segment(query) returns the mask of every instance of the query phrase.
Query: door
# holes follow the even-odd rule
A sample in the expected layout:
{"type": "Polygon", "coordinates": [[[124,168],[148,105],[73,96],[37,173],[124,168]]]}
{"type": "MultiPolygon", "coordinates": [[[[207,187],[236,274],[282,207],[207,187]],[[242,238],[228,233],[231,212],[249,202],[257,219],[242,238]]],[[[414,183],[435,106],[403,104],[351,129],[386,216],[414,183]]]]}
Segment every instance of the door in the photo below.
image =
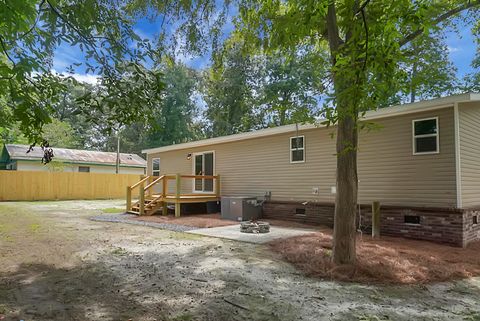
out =
{"type": "MultiPolygon", "coordinates": [[[[214,152],[204,152],[200,153],[194,154],[193,165],[193,174],[195,175],[214,176],[214,152]]],[[[209,193],[214,191],[214,180],[210,178],[206,179],[202,178],[194,178],[194,192],[202,192],[209,193]]]]}

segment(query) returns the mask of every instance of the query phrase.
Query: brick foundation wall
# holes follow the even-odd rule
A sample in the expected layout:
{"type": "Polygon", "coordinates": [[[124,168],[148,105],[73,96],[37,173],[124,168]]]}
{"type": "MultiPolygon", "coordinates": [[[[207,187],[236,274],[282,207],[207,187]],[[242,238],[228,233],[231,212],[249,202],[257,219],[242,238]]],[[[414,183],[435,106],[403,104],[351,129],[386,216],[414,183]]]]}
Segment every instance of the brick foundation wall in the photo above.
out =
{"type": "Polygon", "coordinates": [[[466,245],[471,242],[476,240],[480,240],[480,210],[478,209],[469,209],[464,211],[464,244],[466,245]],[[474,215],[476,218],[476,223],[475,225],[474,219],[474,215]]]}
{"type": "MultiPolygon", "coordinates": [[[[430,241],[463,247],[475,240],[480,240],[480,210],[469,210],[438,208],[424,208],[389,206],[381,206],[381,234],[430,241]],[[419,217],[419,224],[405,223],[405,216],[419,217]],[[473,216],[477,216],[479,224],[474,224],[473,216]]],[[[274,201],[264,202],[263,211],[263,218],[286,220],[315,225],[325,225],[333,228],[334,204],[318,203],[310,203],[304,204],[296,202],[274,201]]],[[[361,229],[367,233],[371,233],[371,205],[361,205],[359,216],[357,212],[357,220],[360,224],[361,229]]]]}

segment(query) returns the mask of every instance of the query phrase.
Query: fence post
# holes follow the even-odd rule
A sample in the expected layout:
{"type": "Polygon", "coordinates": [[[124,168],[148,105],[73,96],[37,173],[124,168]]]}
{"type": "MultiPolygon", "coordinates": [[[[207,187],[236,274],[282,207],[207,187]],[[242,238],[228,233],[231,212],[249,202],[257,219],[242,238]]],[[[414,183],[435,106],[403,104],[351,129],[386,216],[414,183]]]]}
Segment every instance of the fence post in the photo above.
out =
{"type": "Polygon", "coordinates": [[[380,238],[380,229],[381,219],[380,206],[380,202],[376,201],[375,200],[372,204],[372,238],[380,238]]]}
{"type": "Polygon", "coordinates": [[[180,201],[181,191],[181,174],[176,173],[176,190],[175,209],[175,217],[180,217],[181,213],[180,214],[181,205],[180,201]]]}
{"type": "Polygon", "coordinates": [[[126,210],[127,212],[131,211],[132,207],[131,204],[131,200],[132,192],[130,186],[127,186],[126,201],[126,210]]]}
{"type": "MultiPolygon", "coordinates": [[[[139,215],[144,215],[145,209],[145,195],[144,182],[142,182],[139,187],[139,215]]],[[[141,179],[143,180],[145,177],[142,175],[141,179]]]]}
{"type": "Polygon", "coordinates": [[[215,187],[216,193],[215,191],[216,197],[220,198],[220,192],[221,188],[220,175],[217,175],[216,178],[215,183],[215,187]]]}

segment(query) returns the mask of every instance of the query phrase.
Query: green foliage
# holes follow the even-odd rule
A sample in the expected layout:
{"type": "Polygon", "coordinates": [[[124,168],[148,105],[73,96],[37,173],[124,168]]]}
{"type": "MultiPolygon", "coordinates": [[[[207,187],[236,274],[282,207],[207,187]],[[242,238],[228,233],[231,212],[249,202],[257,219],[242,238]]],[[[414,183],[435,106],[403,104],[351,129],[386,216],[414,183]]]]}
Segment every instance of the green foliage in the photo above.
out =
{"type": "Polygon", "coordinates": [[[43,138],[47,140],[52,147],[70,148],[74,148],[79,147],[79,143],[76,139],[74,131],[72,127],[69,123],[53,118],[51,122],[44,125],[42,129],[43,133],[43,138]]]}
{"type": "MultiPolygon", "coordinates": [[[[149,59],[156,59],[158,53],[151,48],[150,42],[141,39],[133,32],[132,23],[124,8],[114,0],[98,1],[94,0],[80,1],[51,0],[31,1],[6,0],[0,6],[0,77],[1,114],[9,113],[9,121],[0,123],[0,127],[5,128],[9,124],[19,121],[19,128],[30,142],[40,142],[42,138],[42,129],[45,124],[49,123],[55,108],[70,85],[78,84],[72,77],[67,78],[51,73],[52,59],[56,48],[63,44],[84,52],[86,72],[98,74],[102,79],[99,87],[96,100],[91,98],[91,92],[85,92],[78,100],[78,112],[87,115],[102,113],[107,128],[112,128],[114,124],[131,122],[148,111],[148,97],[157,96],[162,88],[160,74],[154,70],[146,71],[141,65],[149,59]],[[136,41],[136,46],[130,46],[131,40],[136,41]]],[[[73,65],[68,70],[73,73],[73,65]]]]}
{"type": "Polygon", "coordinates": [[[253,85],[250,81],[254,78],[255,68],[251,57],[244,54],[242,50],[241,43],[238,43],[232,38],[225,46],[221,52],[216,55],[214,64],[204,75],[202,89],[203,96],[207,106],[205,116],[208,122],[207,133],[208,136],[222,136],[250,130],[254,128],[262,121],[261,117],[256,117],[254,109],[253,85]]]}
{"type": "Polygon", "coordinates": [[[195,139],[198,135],[195,119],[198,115],[198,109],[195,99],[198,77],[196,71],[193,70],[180,63],[165,63],[162,69],[165,75],[164,81],[166,85],[166,89],[161,101],[160,105],[156,107],[153,117],[153,122],[150,123],[151,126],[148,131],[147,142],[147,146],[152,147],[186,142],[195,139]]]}
{"type": "Polygon", "coordinates": [[[50,162],[44,165],[45,166],[47,166],[48,170],[52,172],[63,172],[65,169],[66,165],[64,162],[60,161],[54,159],[50,162]]]}
{"type": "Polygon", "coordinates": [[[318,105],[318,99],[325,89],[322,82],[326,77],[326,72],[324,68],[328,64],[325,50],[318,51],[310,47],[303,47],[302,49],[287,53],[277,51],[270,54],[257,56],[260,60],[266,62],[260,66],[261,78],[256,90],[261,94],[258,100],[259,107],[263,108],[268,126],[275,126],[309,121],[313,121],[313,116],[317,115],[319,110],[318,105]]]}
{"type": "Polygon", "coordinates": [[[327,16],[329,1],[304,1],[296,0],[288,1],[242,1],[240,5],[240,17],[237,21],[237,31],[247,43],[246,48],[251,51],[261,48],[269,53],[279,49],[290,50],[306,44],[322,47],[329,46],[331,63],[328,68],[333,84],[330,88],[325,115],[332,124],[337,122],[339,118],[351,115],[355,118],[367,110],[383,105],[387,97],[395,96],[399,92],[392,92],[392,87],[400,90],[402,96],[406,91],[406,83],[414,87],[419,97],[431,97],[452,90],[448,84],[451,79],[447,74],[452,70],[451,64],[445,64],[445,47],[438,35],[446,23],[453,23],[451,19],[469,7],[472,15],[478,15],[478,1],[424,1],[420,3],[407,0],[375,2],[337,1],[331,6],[335,12],[335,21],[328,21],[327,16]],[[406,65],[411,66],[415,65],[426,73],[407,76],[403,73],[406,65]],[[340,110],[336,107],[341,102],[347,106],[340,110]],[[429,63],[433,63],[434,68],[427,70],[429,63]],[[361,4],[366,6],[360,11],[361,4]]]}

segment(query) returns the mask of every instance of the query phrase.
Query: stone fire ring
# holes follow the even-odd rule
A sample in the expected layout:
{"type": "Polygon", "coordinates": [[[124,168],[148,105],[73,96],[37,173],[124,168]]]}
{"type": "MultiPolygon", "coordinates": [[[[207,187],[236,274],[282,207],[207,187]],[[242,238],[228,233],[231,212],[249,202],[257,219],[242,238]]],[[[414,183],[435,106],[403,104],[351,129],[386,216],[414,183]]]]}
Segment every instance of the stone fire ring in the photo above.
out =
{"type": "Polygon", "coordinates": [[[254,234],[261,233],[268,233],[270,230],[270,224],[267,222],[255,221],[257,222],[251,221],[240,222],[240,232],[247,233],[256,233],[254,234]]]}

